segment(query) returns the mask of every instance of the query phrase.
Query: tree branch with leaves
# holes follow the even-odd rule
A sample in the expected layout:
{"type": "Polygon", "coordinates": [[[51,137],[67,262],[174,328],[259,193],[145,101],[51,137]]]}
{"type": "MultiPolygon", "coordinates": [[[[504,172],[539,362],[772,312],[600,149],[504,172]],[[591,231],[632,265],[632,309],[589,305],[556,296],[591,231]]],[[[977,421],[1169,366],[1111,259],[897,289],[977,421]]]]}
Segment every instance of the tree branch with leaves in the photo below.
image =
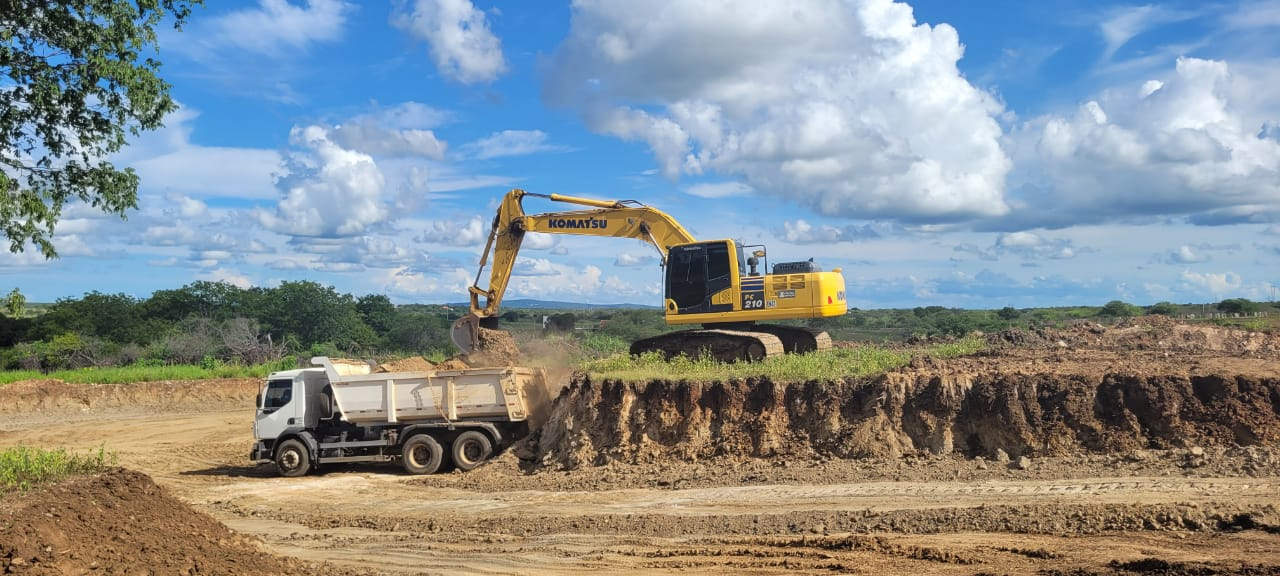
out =
{"type": "Polygon", "coordinates": [[[200,0],[8,0],[0,3],[0,227],[10,244],[10,252],[20,252],[31,242],[47,259],[58,256],[52,240],[63,206],[75,200],[126,219],[126,211],[137,207],[138,176],[132,168],[117,168],[107,159],[126,145],[129,137],[161,127],[164,116],[178,107],[169,94],[170,85],[159,76],[160,62],[153,56],[157,43],[157,27],[168,21],[179,30],[200,0]]]}

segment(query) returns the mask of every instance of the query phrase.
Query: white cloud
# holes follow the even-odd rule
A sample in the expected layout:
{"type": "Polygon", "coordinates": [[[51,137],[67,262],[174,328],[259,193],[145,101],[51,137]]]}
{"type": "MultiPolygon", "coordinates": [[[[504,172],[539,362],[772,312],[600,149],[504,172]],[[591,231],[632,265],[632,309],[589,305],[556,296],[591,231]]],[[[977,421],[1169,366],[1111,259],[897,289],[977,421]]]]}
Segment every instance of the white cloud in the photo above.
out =
{"type": "Polygon", "coordinates": [[[1109,90],[1080,108],[1073,117],[1045,116],[1024,124],[1010,136],[1009,144],[1019,167],[1012,177],[1015,211],[1005,226],[1058,226],[1154,215],[1187,215],[1196,223],[1209,224],[1275,220],[1280,214],[1280,197],[1276,193],[1275,175],[1280,171],[1280,142],[1258,137],[1259,128],[1276,110],[1271,103],[1280,98],[1280,86],[1253,82],[1246,76],[1232,73],[1225,62],[1180,58],[1172,74],[1162,79],[1160,87],[1109,90]]]}
{"type": "Polygon", "coordinates": [[[1239,30],[1244,29],[1280,28],[1280,4],[1266,0],[1257,0],[1250,2],[1242,2],[1222,16],[1223,22],[1229,29],[1239,30]]]}
{"type": "Polygon", "coordinates": [[[1062,238],[1048,238],[1032,232],[1023,231],[998,235],[993,247],[999,252],[1012,254],[1028,259],[1070,259],[1075,257],[1079,251],[1070,239],[1062,238]]]}
{"type": "Polygon", "coordinates": [[[173,39],[182,41],[164,47],[195,54],[214,54],[229,47],[264,56],[284,56],[308,48],[313,44],[341,39],[348,14],[354,10],[355,4],[336,0],[307,0],[304,6],[284,0],[259,0],[256,7],[237,10],[204,18],[194,18],[186,33],[173,39]]]}
{"type": "Polygon", "coordinates": [[[842,242],[850,242],[880,237],[880,233],[875,230],[871,225],[850,225],[839,227],[824,224],[815,227],[801,218],[793,222],[789,221],[783,222],[783,230],[774,232],[778,237],[787,242],[798,244],[828,244],[842,242]]]}
{"type": "Polygon", "coordinates": [[[291,142],[305,151],[295,155],[291,174],[280,182],[285,194],[272,213],[258,208],[254,213],[258,221],[268,229],[284,234],[296,236],[339,237],[361,235],[370,227],[388,219],[392,215],[382,197],[385,181],[382,173],[370,155],[345,149],[333,142],[324,129],[317,125],[291,130],[291,142]]]}
{"type": "Polygon", "coordinates": [[[411,13],[398,15],[394,20],[396,26],[427,42],[433,61],[441,74],[465,84],[493,81],[506,70],[506,63],[502,53],[501,41],[491,32],[485,15],[468,0],[417,0],[411,13]]]}
{"type": "Polygon", "coordinates": [[[1206,291],[1216,296],[1224,295],[1239,290],[1242,285],[1242,278],[1237,274],[1232,272],[1218,273],[1198,273],[1188,270],[1184,270],[1181,275],[1182,282],[1189,287],[1201,291],[1206,291]]]}
{"type": "Polygon", "coordinates": [[[720,182],[718,183],[704,183],[692,185],[685,187],[684,191],[689,194],[695,196],[712,199],[747,195],[755,191],[751,186],[738,182],[720,182]]]}
{"type": "Polygon", "coordinates": [[[654,266],[660,262],[657,257],[651,254],[637,255],[623,252],[618,254],[613,265],[623,267],[637,267],[654,266]]]}
{"type": "Polygon", "coordinates": [[[424,223],[423,228],[415,240],[424,243],[464,247],[481,245],[485,242],[491,229],[480,216],[474,216],[465,221],[453,220],[437,220],[424,223]]]}
{"type": "Polygon", "coordinates": [[[215,282],[225,282],[242,289],[247,289],[253,287],[253,282],[245,275],[236,271],[223,268],[219,268],[197,275],[197,279],[215,282]]]}
{"type": "Polygon", "coordinates": [[[1165,257],[1164,261],[1171,264],[1187,264],[1204,262],[1209,260],[1208,256],[1197,251],[1190,246],[1186,245],[1182,245],[1178,249],[1170,251],[1165,257]]]}
{"type": "Polygon", "coordinates": [[[948,220],[997,216],[1008,211],[1002,193],[1010,163],[998,144],[1002,132],[994,117],[1003,111],[996,99],[969,84],[955,66],[963,51],[953,27],[917,25],[909,6],[884,0],[781,2],[766,0],[731,2],[655,2],[576,3],[569,35],[550,59],[544,93],[552,103],[580,108],[592,130],[648,144],[666,177],[715,173],[732,178],[765,194],[789,198],[827,215],[912,220],[948,220]]]}
{"type": "Polygon", "coordinates": [[[174,212],[177,216],[188,219],[206,218],[209,214],[208,206],[202,201],[183,195],[176,194],[172,194],[167,198],[176,205],[174,212]]]}
{"type": "Polygon", "coordinates": [[[561,275],[564,271],[564,266],[553,263],[549,260],[541,258],[517,257],[512,272],[512,277],[525,276],[532,276],[537,277],[561,275]]]}
{"type": "Polygon", "coordinates": [[[527,232],[522,242],[522,249],[531,250],[551,250],[559,246],[559,239],[556,235],[543,233],[531,232],[527,232]]]}
{"type": "Polygon", "coordinates": [[[1153,28],[1166,24],[1188,20],[1198,16],[1197,12],[1172,9],[1164,6],[1148,4],[1139,6],[1122,6],[1111,9],[1099,24],[1099,30],[1106,44],[1101,61],[1106,62],[1111,61],[1117,52],[1134,38],[1153,28]]]}
{"type": "Polygon", "coordinates": [[[450,119],[451,113],[414,102],[407,102],[387,108],[383,108],[369,114],[358,115],[334,127],[330,132],[330,137],[337,143],[345,148],[383,157],[420,157],[438,160],[443,158],[448,144],[438,138],[432,128],[450,119]]]}
{"type": "Polygon", "coordinates": [[[369,119],[356,119],[337,126],[333,129],[331,136],[335,142],[346,148],[378,156],[415,156],[438,160],[443,158],[447,145],[436,137],[433,131],[416,129],[398,130],[390,130],[375,124],[369,119]]]}
{"type": "Polygon", "coordinates": [[[962,243],[953,247],[952,251],[972,254],[985,261],[998,261],[1001,256],[1010,255],[1032,263],[1044,260],[1070,260],[1082,253],[1094,252],[1094,249],[1087,247],[1077,247],[1070,238],[1054,238],[1028,231],[998,234],[990,247],[982,247],[972,243],[962,243]]]}
{"type": "Polygon", "coordinates": [[[467,144],[463,147],[469,155],[477,159],[488,159],[502,157],[527,155],[539,153],[569,151],[569,147],[549,143],[547,134],[538,130],[505,130],[492,134],[488,137],[467,144]]]}

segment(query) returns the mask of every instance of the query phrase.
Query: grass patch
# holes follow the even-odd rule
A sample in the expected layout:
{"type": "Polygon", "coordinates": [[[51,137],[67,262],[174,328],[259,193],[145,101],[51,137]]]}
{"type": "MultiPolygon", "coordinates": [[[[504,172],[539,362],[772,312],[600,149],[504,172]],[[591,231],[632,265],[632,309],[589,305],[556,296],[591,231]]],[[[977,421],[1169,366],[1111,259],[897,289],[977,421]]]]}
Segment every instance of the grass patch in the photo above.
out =
{"type": "Polygon", "coordinates": [[[752,363],[723,363],[704,358],[693,360],[682,356],[668,362],[655,352],[634,358],[624,353],[580,364],[578,368],[597,378],[639,382],[655,380],[726,381],[724,380],[766,377],[775,382],[797,382],[867,376],[887,372],[904,366],[916,355],[938,358],[951,358],[974,354],[982,349],[984,344],[981,338],[971,336],[952,342],[908,350],[871,345],[806,354],[790,354],[752,363]]]}
{"type": "Polygon", "coordinates": [[[219,378],[261,378],[274,371],[295,368],[296,359],[290,357],[274,363],[246,366],[220,363],[201,365],[147,365],[139,364],[121,367],[86,368],[71,370],[59,370],[45,373],[35,370],[0,371],[0,386],[18,381],[36,379],[54,379],[77,384],[125,384],[138,382],[172,380],[195,380],[219,378]]]}
{"type": "Polygon", "coordinates": [[[43,483],[54,482],[73,475],[91,474],[100,472],[117,464],[117,455],[102,448],[83,454],[74,453],[64,449],[46,449],[23,446],[17,446],[0,450],[0,492],[24,491],[43,483]]]}

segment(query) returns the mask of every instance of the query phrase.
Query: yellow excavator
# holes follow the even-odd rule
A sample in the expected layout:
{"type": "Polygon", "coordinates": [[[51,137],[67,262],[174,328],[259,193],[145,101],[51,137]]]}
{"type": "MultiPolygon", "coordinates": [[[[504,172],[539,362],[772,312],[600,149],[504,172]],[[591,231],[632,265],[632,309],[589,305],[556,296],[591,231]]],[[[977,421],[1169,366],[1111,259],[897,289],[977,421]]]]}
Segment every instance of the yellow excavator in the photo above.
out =
{"type": "Polygon", "coordinates": [[[844,279],[839,268],[824,272],[811,260],[775,264],[771,273],[761,273],[759,268],[768,266],[764,246],[742,245],[730,239],[698,241],[668,214],[631,200],[600,200],[552,194],[546,196],[515,189],[506,194],[495,216],[474,285],[469,288],[470,312],[452,325],[451,339],[465,355],[481,349],[481,329],[498,329],[498,312],[526,232],[640,239],[656,247],[665,270],[663,309],[668,325],[700,324],[702,329],[677,331],[636,341],[629,348],[633,355],[656,350],[668,358],[683,354],[693,357],[709,354],[719,361],[755,361],[785,353],[800,353],[831,348],[831,339],[824,331],[801,327],[761,323],[770,321],[839,316],[847,311],[844,279]],[[521,204],[526,196],[578,205],[587,209],[528,215],[521,204]],[[491,255],[493,262],[487,289],[479,285],[491,255]]]}

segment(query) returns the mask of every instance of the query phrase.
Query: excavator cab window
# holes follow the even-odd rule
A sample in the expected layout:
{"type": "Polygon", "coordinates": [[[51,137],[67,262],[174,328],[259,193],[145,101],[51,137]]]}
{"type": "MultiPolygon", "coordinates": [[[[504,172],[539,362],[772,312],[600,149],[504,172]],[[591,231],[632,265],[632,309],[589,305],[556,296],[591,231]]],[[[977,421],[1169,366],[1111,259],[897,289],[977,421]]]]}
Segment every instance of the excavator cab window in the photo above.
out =
{"type": "Polygon", "coordinates": [[[727,242],[711,242],[674,247],[669,253],[667,272],[667,297],[674,300],[682,314],[716,311],[710,303],[711,296],[732,286],[734,276],[730,261],[730,250],[727,242]]]}
{"type": "Polygon", "coordinates": [[[675,248],[670,252],[667,269],[667,286],[668,298],[674,301],[681,310],[694,307],[706,300],[706,253],[703,246],[693,245],[675,248]]]}

